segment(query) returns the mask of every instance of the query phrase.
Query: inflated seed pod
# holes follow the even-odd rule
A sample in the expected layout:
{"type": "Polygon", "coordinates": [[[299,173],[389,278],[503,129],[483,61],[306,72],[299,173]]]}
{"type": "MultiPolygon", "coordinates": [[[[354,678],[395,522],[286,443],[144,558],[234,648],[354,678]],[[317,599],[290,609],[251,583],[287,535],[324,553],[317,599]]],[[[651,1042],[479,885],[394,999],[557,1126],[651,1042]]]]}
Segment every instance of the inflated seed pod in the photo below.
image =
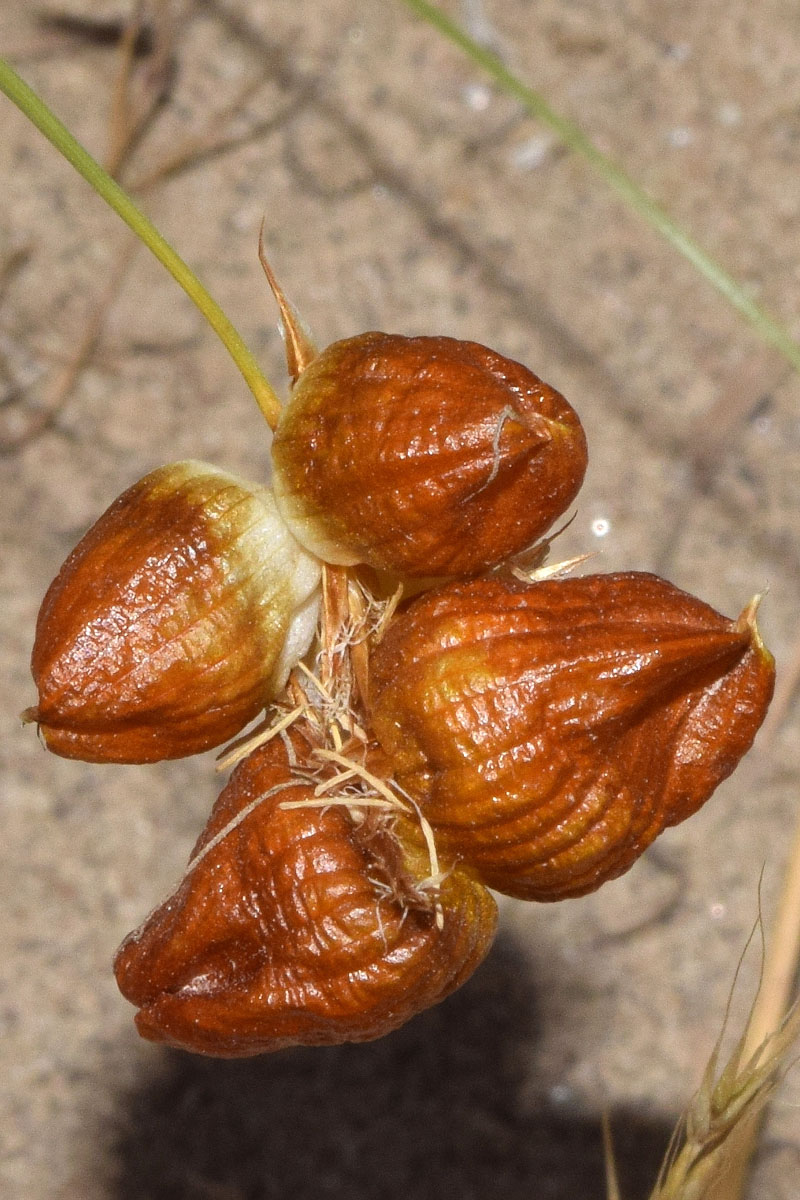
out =
{"type": "MultiPolygon", "coordinates": [[[[219,798],[181,886],[121,946],[114,965],[121,992],[139,1008],[135,1022],[143,1037],[210,1055],[241,1058],[294,1045],[367,1041],[388,1033],[459,986],[484,958],[495,933],[496,909],[490,894],[461,868],[444,878],[437,900],[424,886],[431,866],[419,827],[406,819],[342,806],[281,808],[283,801],[316,803],[312,787],[294,779],[286,747],[278,739],[255,752],[239,766],[219,798]]],[[[292,758],[301,762],[307,747],[293,734],[292,758]]]]}
{"type": "Polygon", "coordinates": [[[72,552],[46,594],[38,619],[31,665],[40,700],[22,716],[37,723],[48,748],[66,757],[102,762],[144,762],[193,754],[225,742],[258,714],[284,684],[290,668],[307,649],[315,629],[321,564],[297,543],[280,518],[269,489],[239,479],[205,463],[186,461],[159,468],[132,486],[113,503],[72,552]]]}
{"type": "Polygon", "coordinates": [[[522,365],[476,343],[444,337],[408,337],[371,332],[329,345],[300,375],[278,425],[273,443],[274,483],[277,501],[289,526],[306,547],[329,562],[346,565],[364,563],[400,576],[448,576],[474,574],[523,550],[541,536],[574,499],[582,481],[587,462],[585,437],[577,416],[565,399],[522,365]]]}
{"type": "Polygon", "coordinates": [[[416,601],[393,622],[370,658],[372,722],[395,779],[418,803],[433,827],[441,852],[469,864],[488,887],[530,900],[554,900],[586,893],[625,871],[662,830],[685,819],[701,806],[747,751],[764,717],[773,691],[774,663],[756,631],[754,603],[736,621],[728,620],[703,602],[652,575],[632,572],[548,581],[529,585],[483,580],[449,585],[416,601]]]}

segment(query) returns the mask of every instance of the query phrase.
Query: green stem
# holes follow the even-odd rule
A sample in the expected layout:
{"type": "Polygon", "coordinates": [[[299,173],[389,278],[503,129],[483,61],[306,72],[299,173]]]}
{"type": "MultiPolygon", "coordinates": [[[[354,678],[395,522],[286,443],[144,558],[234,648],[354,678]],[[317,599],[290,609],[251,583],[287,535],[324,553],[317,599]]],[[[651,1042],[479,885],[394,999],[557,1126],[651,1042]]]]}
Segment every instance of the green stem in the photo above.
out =
{"type": "Polygon", "coordinates": [[[0,58],[0,88],[75,168],[132,230],[174,277],[220,338],[239,369],[268,423],[274,428],[280,415],[281,403],[241,336],[192,271],[117,183],[75,139],[38,96],[16,73],[6,61],[0,58]]]}
{"type": "Polygon", "coordinates": [[[519,80],[497,56],[474,40],[434,5],[424,0],[405,0],[407,6],[457,46],[493,78],[497,85],[520,102],[526,110],[552,129],[567,147],[583,157],[610,186],[653,228],[695,266],[701,273],[748,321],[763,339],[781,353],[796,370],[800,371],[800,346],[782,326],[748,296],[740,284],[713,259],[615,162],[596,147],[578,125],[553,110],[542,95],[519,80]]]}

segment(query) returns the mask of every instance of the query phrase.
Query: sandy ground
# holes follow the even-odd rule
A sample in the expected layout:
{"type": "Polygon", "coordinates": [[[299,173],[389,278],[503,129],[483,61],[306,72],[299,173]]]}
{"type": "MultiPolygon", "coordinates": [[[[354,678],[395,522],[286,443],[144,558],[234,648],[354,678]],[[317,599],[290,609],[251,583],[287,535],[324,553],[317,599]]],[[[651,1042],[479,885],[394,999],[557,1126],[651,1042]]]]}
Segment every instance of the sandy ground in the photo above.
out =
{"type": "MultiPolygon", "coordinates": [[[[97,311],[104,315],[96,348],[56,412],[0,459],[2,779],[0,1185],[4,1198],[114,1200],[364,1197],[590,1200],[603,1194],[600,1113],[610,1112],[627,1200],[645,1197],[665,1142],[717,1036],[736,961],[756,913],[760,871],[765,914],[771,913],[799,800],[797,704],[695,820],[665,836],[626,878],[583,900],[551,907],[506,904],[498,949],[460,995],[374,1046],[290,1052],[238,1065],[196,1059],[139,1042],[109,969],[115,945],[174,884],[216,791],[211,757],[152,768],[97,768],[50,758],[16,716],[34,698],[27,665],[38,602],[64,556],[95,517],[128,484],[162,461],[197,456],[256,477],[267,471],[266,430],[233,365],[173,284],[142,250],[121,274],[127,238],[115,219],[5,100],[0,124],[1,423],[7,441],[41,420],[97,311]]],[[[594,550],[598,569],[656,569],[730,614],[767,586],[762,632],[781,663],[790,660],[798,635],[800,440],[797,379],[674,251],[630,215],[596,178],[398,1],[200,0],[176,8],[170,95],[126,166],[124,178],[222,303],[277,382],[284,379],[280,338],[255,253],[261,217],[274,266],[322,343],[369,328],[469,336],[523,360],[569,396],[587,426],[592,466],[563,553],[594,550]],[[196,150],[211,138],[230,141],[145,191],[146,176],[193,138],[196,150]]],[[[447,5],[621,162],[797,335],[800,132],[800,20],[794,0],[613,0],[457,3],[447,5]]],[[[128,4],[69,0],[26,5],[0,0],[0,46],[91,149],[104,155],[119,57],[116,47],[41,26],[38,11],[116,19],[128,4]]],[[[753,1200],[796,1200],[800,1163],[800,1071],[794,1068],[773,1105],[751,1190],[753,1200]]],[[[758,963],[746,967],[732,1022],[742,1021],[758,963]]]]}

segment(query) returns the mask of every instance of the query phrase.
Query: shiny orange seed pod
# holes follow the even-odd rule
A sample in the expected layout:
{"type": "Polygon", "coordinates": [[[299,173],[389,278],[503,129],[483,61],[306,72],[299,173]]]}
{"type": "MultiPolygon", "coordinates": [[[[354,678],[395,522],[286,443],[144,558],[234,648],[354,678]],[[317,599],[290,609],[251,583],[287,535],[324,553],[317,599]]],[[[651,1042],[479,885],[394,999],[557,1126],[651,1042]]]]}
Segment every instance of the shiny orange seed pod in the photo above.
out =
{"type": "Polygon", "coordinates": [[[305,552],[284,527],[268,489],[238,479],[207,464],[189,461],[162,467],[135,484],[114,502],[77,545],[47,592],[38,617],[31,667],[40,700],[22,716],[37,723],[48,748],[63,756],[101,762],[145,762],[190,755],[223,743],[256,716],[283,685],[290,669],[307,648],[315,630],[320,563],[305,552]]]}
{"type": "Polygon", "coordinates": [[[488,887],[529,900],[554,900],[588,892],[625,871],[664,828],[682,821],[702,805],[748,749],[764,717],[773,690],[774,665],[756,630],[753,605],[736,622],[727,619],[699,600],[652,575],[629,572],[522,585],[491,579],[450,585],[420,598],[395,620],[370,658],[373,727],[397,781],[419,804],[434,829],[441,852],[469,864],[488,887]]]}
{"type": "Polygon", "coordinates": [[[577,416],[565,399],[522,365],[476,343],[444,337],[409,337],[370,332],[329,345],[302,373],[283,412],[273,441],[274,487],[282,513],[298,540],[326,561],[346,566],[362,562],[402,577],[472,575],[527,548],[563,513],[578,492],[587,463],[585,436],[577,416]]]}
{"type": "MultiPolygon", "coordinates": [[[[121,992],[139,1008],[135,1023],[144,1037],[210,1055],[239,1058],[298,1044],[329,1044],[372,1040],[398,1027],[416,1013],[442,999],[468,977],[487,953],[495,931],[496,909],[490,894],[464,871],[455,868],[442,882],[439,897],[441,929],[430,894],[418,886],[431,869],[419,828],[403,818],[367,815],[358,821],[342,806],[281,809],[281,802],[313,799],[313,785],[296,786],[284,744],[278,739],[254,753],[239,766],[219,798],[194,854],[202,856],[172,896],[123,942],[114,965],[121,992]],[[253,810],[215,846],[211,840],[251,806],[253,810]]],[[[293,754],[304,755],[303,740],[293,735],[293,754]]]]}

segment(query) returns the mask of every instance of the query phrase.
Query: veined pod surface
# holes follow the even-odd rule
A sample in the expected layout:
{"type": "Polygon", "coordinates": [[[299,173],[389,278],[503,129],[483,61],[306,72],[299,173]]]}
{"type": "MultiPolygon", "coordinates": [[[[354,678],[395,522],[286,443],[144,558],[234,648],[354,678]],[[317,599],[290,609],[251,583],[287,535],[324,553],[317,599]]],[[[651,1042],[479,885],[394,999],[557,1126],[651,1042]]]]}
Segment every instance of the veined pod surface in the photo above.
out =
{"type": "Polygon", "coordinates": [[[300,541],[326,561],[343,565],[365,563],[398,576],[423,577],[474,574],[527,548],[562,514],[577,494],[587,465],[586,441],[578,417],[564,398],[522,365],[476,343],[444,337],[410,337],[370,332],[329,345],[302,373],[283,412],[273,441],[274,487],[282,513],[300,541]]]}
{"type": "Polygon", "coordinates": [[[280,517],[270,489],[243,481],[204,462],[184,461],[154,470],[119,497],[80,541],[49,588],[38,617],[31,667],[40,700],[22,716],[37,723],[48,748],[63,756],[101,762],[145,762],[194,754],[230,739],[272,699],[310,643],[316,622],[321,564],[295,541],[280,517]]]}
{"type": "MultiPolygon", "coordinates": [[[[256,751],[239,766],[219,798],[193,856],[199,858],[173,895],[125,940],[116,957],[115,970],[121,992],[140,1009],[135,1020],[141,1036],[209,1055],[240,1058],[297,1044],[327,1044],[372,1040],[398,1027],[416,1013],[444,998],[470,975],[488,951],[495,932],[496,908],[490,893],[459,867],[445,876],[438,894],[439,921],[431,895],[419,887],[431,870],[422,835],[410,820],[364,810],[357,816],[343,806],[281,808],[282,801],[313,801],[313,786],[294,779],[286,747],[278,739],[256,751]]],[[[300,761],[306,752],[302,738],[292,734],[292,757],[300,761]]]]}
{"type": "Polygon", "coordinates": [[[434,828],[441,851],[469,864],[488,887],[524,899],[553,900],[585,893],[625,871],[662,830],[694,814],[747,751],[765,715],[773,690],[774,664],[756,629],[754,603],[734,622],[653,574],[629,572],[522,584],[487,579],[448,585],[419,599],[395,619],[370,661],[372,720],[395,779],[417,801],[434,828]]]}

